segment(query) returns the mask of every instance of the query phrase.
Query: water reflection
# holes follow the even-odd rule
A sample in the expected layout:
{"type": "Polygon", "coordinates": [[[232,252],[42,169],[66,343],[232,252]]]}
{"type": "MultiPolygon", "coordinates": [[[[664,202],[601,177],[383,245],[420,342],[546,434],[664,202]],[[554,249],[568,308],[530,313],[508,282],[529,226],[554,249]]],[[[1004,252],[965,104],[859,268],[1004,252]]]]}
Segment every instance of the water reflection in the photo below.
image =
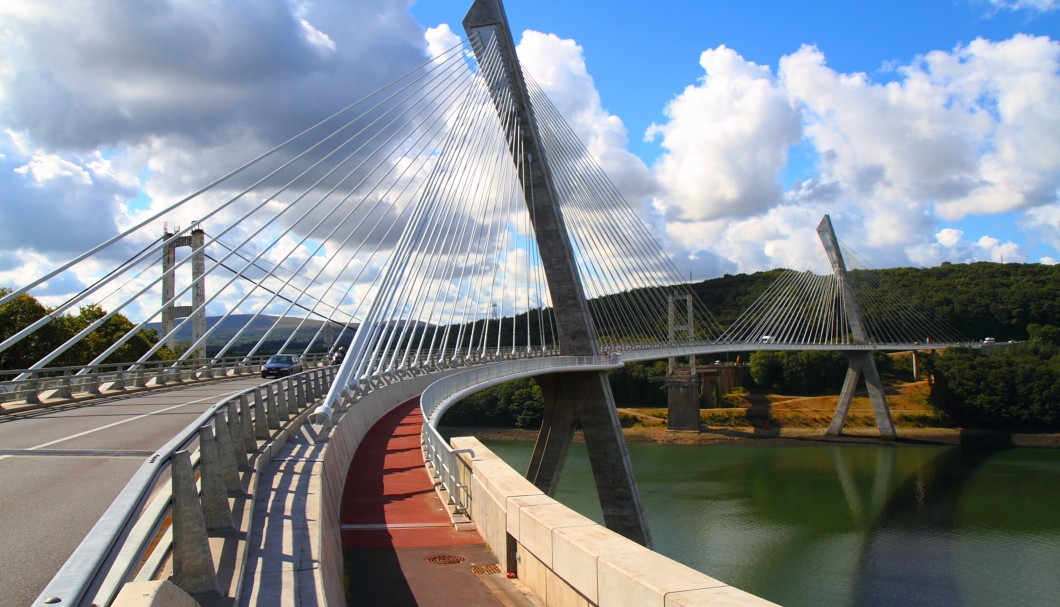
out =
{"type": "MultiPolygon", "coordinates": [[[[1060,590],[1060,450],[889,446],[628,446],[658,551],[718,578],[785,605],[1052,605],[1060,590]]],[[[574,445],[556,497],[587,516],[602,521],[583,447],[574,445]]],[[[524,466],[532,445],[525,443],[490,443],[490,447],[519,469],[524,466]]]]}

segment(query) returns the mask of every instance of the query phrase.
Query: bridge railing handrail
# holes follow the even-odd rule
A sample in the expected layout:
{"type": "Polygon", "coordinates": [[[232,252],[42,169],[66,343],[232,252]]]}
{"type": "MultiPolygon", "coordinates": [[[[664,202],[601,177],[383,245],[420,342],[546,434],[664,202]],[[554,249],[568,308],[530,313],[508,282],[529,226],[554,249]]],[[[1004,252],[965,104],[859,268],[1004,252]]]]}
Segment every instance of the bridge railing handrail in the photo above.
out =
{"type": "MultiPolygon", "coordinates": [[[[238,356],[219,358],[187,359],[183,361],[159,360],[140,363],[110,363],[90,365],[0,370],[0,404],[14,402],[39,403],[43,395],[48,394],[60,399],[73,399],[75,394],[99,396],[103,393],[103,387],[108,386],[107,392],[121,393],[127,391],[230,376],[254,374],[270,355],[255,355],[254,357],[238,356]]],[[[327,355],[314,353],[302,357],[305,366],[319,366],[327,362],[327,355]]]]}
{"type": "MultiPolygon", "coordinates": [[[[247,466],[248,455],[267,452],[266,447],[292,415],[297,415],[325,393],[334,375],[334,366],[309,370],[224,396],[149,457],[140,467],[36,600],[34,606],[109,605],[125,583],[134,578],[150,552],[177,550],[205,550],[210,573],[217,584],[205,528],[181,530],[187,537],[178,537],[178,526],[174,521],[171,544],[152,547],[153,540],[163,534],[160,525],[166,512],[173,512],[173,519],[187,515],[176,510],[192,507],[191,520],[202,520],[208,525],[220,508],[228,509],[228,493],[244,491],[238,469],[247,466]],[[199,471],[201,490],[195,487],[195,468],[199,471]],[[198,457],[193,460],[189,451],[196,445],[198,457]],[[167,494],[165,479],[167,468],[170,472],[167,494]],[[148,517],[147,524],[141,524],[143,517],[148,517]]],[[[174,579],[202,579],[201,570],[194,575],[178,570],[178,559],[174,558],[174,579]]],[[[202,592],[204,588],[184,588],[190,595],[202,592]]],[[[202,567],[203,558],[199,558],[192,567],[202,567]]],[[[156,566],[163,561],[160,557],[154,560],[156,566]]],[[[146,571],[143,575],[152,576],[155,571],[146,571]]],[[[185,557],[183,563],[196,561],[185,557]]]]}
{"type": "Polygon", "coordinates": [[[607,354],[599,356],[561,356],[521,359],[473,367],[440,379],[426,388],[421,395],[421,410],[424,420],[421,438],[427,462],[437,480],[442,483],[456,512],[466,512],[466,488],[460,483],[457,465],[457,454],[438,431],[437,427],[446,410],[464,397],[487,387],[515,379],[553,372],[603,370],[621,367],[623,363],[618,354],[607,354]]]}

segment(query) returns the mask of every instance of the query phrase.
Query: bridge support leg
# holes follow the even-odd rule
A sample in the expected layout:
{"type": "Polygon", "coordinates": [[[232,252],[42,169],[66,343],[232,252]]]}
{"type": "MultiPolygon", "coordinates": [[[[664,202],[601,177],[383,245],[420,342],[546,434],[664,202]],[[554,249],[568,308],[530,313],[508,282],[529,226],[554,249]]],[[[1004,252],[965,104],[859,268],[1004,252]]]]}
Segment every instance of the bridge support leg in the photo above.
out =
{"type": "Polygon", "coordinates": [[[173,582],[190,595],[220,595],[220,589],[208,541],[206,525],[197,490],[190,455],[187,451],[178,451],[172,456],[173,504],[173,582]]]}
{"type": "Polygon", "coordinates": [[[700,432],[701,428],[699,395],[700,383],[694,372],[689,376],[684,376],[671,374],[667,376],[666,381],[668,404],[667,431],[700,432]]]}
{"type": "Polygon", "coordinates": [[[607,376],[603,371],[552,375],[538,378],[545,400],[545,414],[538,440],[533,453],[527,478],[548,495],[554,495],[577,421],[580,420],[606,527],[649,548],[653,545],[616,411],[609,403],[614,403],[607,376]]]}
{"type": "Polygon", "coordinates": [[[864,377],[866,385],[880,437],[889,440],[895,440],[897,436],[887,402],[883,385],[871,353],[867,351],[847,352],[848,368],[834,416],[827,430],[827,434],[836,436],[841,435],[854,394],[862,377],[864,377]]]}

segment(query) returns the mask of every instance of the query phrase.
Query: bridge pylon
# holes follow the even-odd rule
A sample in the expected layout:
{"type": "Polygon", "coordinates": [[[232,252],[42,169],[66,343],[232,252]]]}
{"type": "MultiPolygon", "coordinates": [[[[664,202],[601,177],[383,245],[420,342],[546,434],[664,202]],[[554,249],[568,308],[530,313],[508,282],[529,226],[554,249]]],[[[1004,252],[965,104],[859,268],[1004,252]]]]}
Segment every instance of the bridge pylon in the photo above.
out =
{"type": "MultiPolygon", "coordinates": [[[[599,356],[600,350],[551,172],[508,23],[501,0],[476,0],[462,22],[474,50],[502,121],[508,121],[514,112],[518,127],[506,130],[510,151],[517,166],[529,168],[520,174],[552,302],[561,351],[564,355],[599,356]],[[499,51],[500,66],[485,57],[491,47],[499,51]],[[504,99],[512,99],[512,107],[506,104],[504,99]]],[[[595,371],[544,376],[537,379],[544,396],[544,418],[526,477],[549,496],[554,494],[576,427],[580,421],[604,516],[606,527],[650,548],[651,540],[606,372],[595,371]]]]}
{"type": "MultiPolygon", "coordinates": [[[[884,388],[871,352],[867,350],[852,350],[846,352],[848,368],[834,416],[827,430],[828,435],[838,435],[842,432],[854,394],[862,378],[864,379],[881,439],[893,440],[897,438],[892,417],[887,404],[884,388]]],[[[844,259],[829,216],[826,214],[818,226],[817,231],[841,289],[844,308],[854,344],[867,344],[869,340],[852,287],[849,281],[844,259]]]]}
{"type": "MultiPolygon", "coordinates": [[[[162,334],[167,346],[171,349],[177,344],[173,332],[176,320],[193,314],[191,343],[196,343],[205,333],[205,281],[203,277],[205,270],[205,232],[198,226],[187,235],[173,238],[173,234],[166,229],[163,234],[163,241],[168,241],[163,247],[162,266],[163,275],[162,282],[162,334]],[[176,306],[172,303],[175,293],[175,276],[172,270],[176,262],[176,250],[181,247],[188,247],[192,249],[192,306],[176,306]]],[[[190,354],[192,358],[205,358],[205,349],[204,345],[199,352],[190,354]]]]}

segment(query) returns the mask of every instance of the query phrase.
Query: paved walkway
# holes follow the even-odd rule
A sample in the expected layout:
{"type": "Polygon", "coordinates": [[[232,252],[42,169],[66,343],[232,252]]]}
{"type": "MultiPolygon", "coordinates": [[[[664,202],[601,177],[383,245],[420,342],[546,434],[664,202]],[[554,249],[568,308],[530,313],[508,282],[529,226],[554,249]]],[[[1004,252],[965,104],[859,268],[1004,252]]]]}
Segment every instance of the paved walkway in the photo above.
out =
{"type": "Polygon", "coordinates": [[[349,587],[350,605],[395,606],[520,606],[541,604],[536,598],[529,596],[498,571],[497,562],[475,530],[457,530],[434,488],[434,484],[424,465],[420,442],[422,416],[416,399],[403,404],[379,421],[362,441],[354,457],[347,479],[341,507],[342,536],[349,587]]]}

